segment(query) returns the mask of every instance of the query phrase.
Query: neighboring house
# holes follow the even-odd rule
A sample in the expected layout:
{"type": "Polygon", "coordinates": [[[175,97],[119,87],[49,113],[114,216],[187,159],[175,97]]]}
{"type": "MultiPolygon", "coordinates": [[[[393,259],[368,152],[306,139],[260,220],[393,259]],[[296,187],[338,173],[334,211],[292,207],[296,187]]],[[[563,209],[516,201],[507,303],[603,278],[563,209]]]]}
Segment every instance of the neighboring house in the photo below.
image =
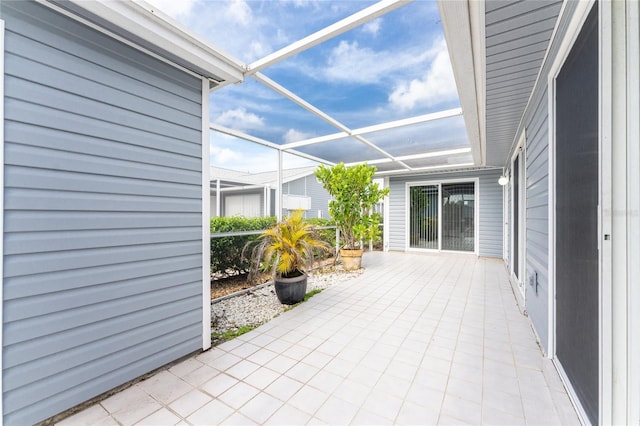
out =
{"type": "Polygon", "coordinates": [[[209,87],[241,80],[240,68],[176,27],[168,26],[133,2],[66,2],[2,1],[0,8],[0,90],[3,106],[0,110],[0,179],[4,179],[0,196],[1,219],[2,365],[2,424],[34,424],[188,354],[210,347],[209,239],[208,235],[209,183],[207,178],[209,163],[209,87]]]}
{"type": "MultiPolygon", "coordinates": [[[[247,173],[216,167],[210,167],[211,191],[210,199],[211,217],[220,216],[232,216],[236,215],[248,217],[269,216],[276,215],[277,179],[276,172],[247,173]]],[[[300,209],[304,210],[306,218],[329,218],[328,207],[330,196],[317,180],[314,174],[315,166],[306,167],[283,170],[282,185],[282,215],[289,215],[293,210],[300,209]]]]}

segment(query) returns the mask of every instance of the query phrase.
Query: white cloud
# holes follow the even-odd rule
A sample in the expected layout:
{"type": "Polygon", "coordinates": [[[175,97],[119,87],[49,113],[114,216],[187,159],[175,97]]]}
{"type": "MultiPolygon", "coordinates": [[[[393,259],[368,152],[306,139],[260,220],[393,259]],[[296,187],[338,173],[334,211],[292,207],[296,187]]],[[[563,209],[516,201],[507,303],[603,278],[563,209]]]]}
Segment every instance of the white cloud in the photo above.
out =
{"type": "Polygon", "coordinates": [[[213,121],[217,124],[239,130],[246,131],[252,129],[256,129],[264,127],[264,119],[256,114],[248,112],[244,107],[234,109],[225,111],[213,121]]]}
{"type": "Polygon", "coordinates": [[[186,17],[190,15],[194,6],[198,0],[146,0],[151,6],[155,7],[167,15],[175,19],[178,19],[186,17]]]}
{"type": "Polygon", "coordinates": [[[304,132],[291,128],[285,133],[284,138],[285,143],[295,142],[308,139],[313,137],[316,136],[310,133],[304,132]]]}
{"type": "Polygon", "coordinates": [[[412,67],[425,61],[429,56],[429,52],[418,53],[410,50],[402,52],[376,51],[367,47],[361,48],[356,40],[351,43],[347,41],[341,41],[338,46],[334,48],[328,61],[328,66],[323,72],[325,78],[335,81],[354,83],[377,83],[390,73],[412,67]]]}
{"type": "Polygon", "coordinates": [[[228,164],[232,164],[240,162],[243,158],[243,154],[239,152],[234,151],[228,148],[221,148],[210,144],[210,155],[211,163],[217,165],[228,164]]]}
{"type": "Polygon", "coordinates": [[[253,15],[251,9],[245,0],[231,0],[228,4],[226,14],[232,21],[240,24],[246,26],[250,24],[253,18],[253,15]]]}
{"type": "Polygon", "coordinates": [[[448,54],[445,42],[441,40],[433,47],[436,53],[431,63],[423,78],[399,82],[389,96],[389,101],[391,105],[400,110],[408,110],[413,108],[418,105],[432,105],[442,101],[456,99],[458,95],[448,54]]]}
{"type": "Polygon", "coordinates": [[[366,33],[368,33],[373,36],[377,36],[382,24],[382,18],[378,18],[365,24],[362,28],[362,30],[366,33]]]}

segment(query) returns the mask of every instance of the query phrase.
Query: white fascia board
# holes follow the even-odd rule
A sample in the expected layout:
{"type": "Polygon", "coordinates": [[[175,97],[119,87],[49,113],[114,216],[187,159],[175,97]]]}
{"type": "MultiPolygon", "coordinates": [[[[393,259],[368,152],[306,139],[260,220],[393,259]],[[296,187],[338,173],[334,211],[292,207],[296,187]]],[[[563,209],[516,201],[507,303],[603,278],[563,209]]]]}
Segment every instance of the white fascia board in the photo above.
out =
{"type": "Polygon", "coordinates": [[[138,0],[124,2],[120,1],[98,0],[89,1],[83,0],[69,0],[75,6],[111,23],[149,43],[175,55],[198,68],[209,72],[213,76],[219,77],[228,83],[236,83],[244,80],[244,67],[242,63],[220,49],[215,47],[146,3],[138,0]]]}
{"type": "Polygon", "coordinates": [[[461,104],[467,132],[472,149],[472,156],[476,165],[484,165],[486,161],[485,116],[485,74],[484,65],[485,61],[484,26],[484,1],[458,1],[438,0],[441,20],[461,104]]]}
{"type": "Polygon", "coordinates": [[[290,57],[359,26],[409,3],[414,0],[383,0],[346,18],[320,30],[277,51],[253,63],[248,66],[248,73],[253,74],[274,64],[290,57]]]}

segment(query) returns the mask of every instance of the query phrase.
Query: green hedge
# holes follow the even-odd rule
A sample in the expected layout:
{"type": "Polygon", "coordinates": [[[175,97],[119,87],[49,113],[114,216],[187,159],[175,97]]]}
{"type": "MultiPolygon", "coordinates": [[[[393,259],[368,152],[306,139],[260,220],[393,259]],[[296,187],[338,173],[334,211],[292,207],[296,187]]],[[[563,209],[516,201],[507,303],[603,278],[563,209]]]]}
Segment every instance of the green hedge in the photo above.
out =
{"type": "MultiPolygon", "coordinates": [[[[245,245],[250,241],[257,239],[259,235],[211,238],[211,272],[225,275],[231,272],[247,272],[250,262],[242,260],[242,251],[245,245]]],[[[210,227],[211,233],[235,232],[239,231],[262,230],[268,229],[276,223],[276,217],[243,218],[243,217],[235,216],[233,217],[219,217],[211,218],[210,227]]]]}
{"type": "MultiPolygon", "coordinates": [[[[242,252],[244,247],[248,242],[256,240],[259,235],[227,237],[211,238],[211,272],[226,275],[231,272],[242,273],[247,272],[250,262],[242,260],[242,252]]],[[[219,217],[211,218],[210,225],[210,233],[236,232],[240,231],[261,230],[268,229],[276,223],[276,217],[270,217],[248,218],[236,216],[232,217],[219,217]]],[[[336,229],[322,229],[317,231],[321,238],[326,241],[333,247],[335,246],[336,229]]],[[[333,220],[310,218],[305,220],[316,226],[334,226],[333,220]]]]}
{"type": "MultiPolygon", "coordinates": [[[[320,238],[324,241],[328,242],[335,251],[336,239],[336,228],[330,229],[318,229],[317,232],[320,238]]],[[[319,218],[307,218],[306,221],[313,225],[318,227],[331,226],[335,226],[335,222],[331,219],[319,218]]]]}

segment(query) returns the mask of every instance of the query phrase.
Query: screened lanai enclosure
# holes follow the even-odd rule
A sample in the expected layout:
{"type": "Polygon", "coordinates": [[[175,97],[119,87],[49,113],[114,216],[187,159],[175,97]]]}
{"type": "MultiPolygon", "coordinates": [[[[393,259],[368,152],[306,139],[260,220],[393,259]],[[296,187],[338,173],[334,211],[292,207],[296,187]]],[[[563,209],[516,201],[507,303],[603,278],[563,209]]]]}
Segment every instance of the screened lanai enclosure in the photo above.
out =
{"type": "Polygon", "coordinates": [[[327,200],[320,197],[312,169],[319,164],[376,165],[376,180],[391,191],[382,206],[384,251],[417,252],[423,256],[496,257],[509,274],[514,296],[538,337],[538,347],[526,356],[552,358],[584,423],[638,424],[640,420],[640,366],[640,341],[634,333],[640,323],[640,262],[639,124],[640,96],[640,6],[637,1],[555,0],[396,0],[328,1],[3,0],[0,5],[0,70],[2,166],[0,271],[2,276],[2,420],[7,424],[34,424],[185,355],[211,347],[210,219],[212,211],[283,216],[301,206],[309,217],[326,217],[327,200]],[[588,198],[575,190],[573,172],[587,174],[588,198]],[[582,250],[588,251],[588,268],[583,266],[582,250]],[[290,178],[294,170],[306,170],[305,175],[290,178]]]}

